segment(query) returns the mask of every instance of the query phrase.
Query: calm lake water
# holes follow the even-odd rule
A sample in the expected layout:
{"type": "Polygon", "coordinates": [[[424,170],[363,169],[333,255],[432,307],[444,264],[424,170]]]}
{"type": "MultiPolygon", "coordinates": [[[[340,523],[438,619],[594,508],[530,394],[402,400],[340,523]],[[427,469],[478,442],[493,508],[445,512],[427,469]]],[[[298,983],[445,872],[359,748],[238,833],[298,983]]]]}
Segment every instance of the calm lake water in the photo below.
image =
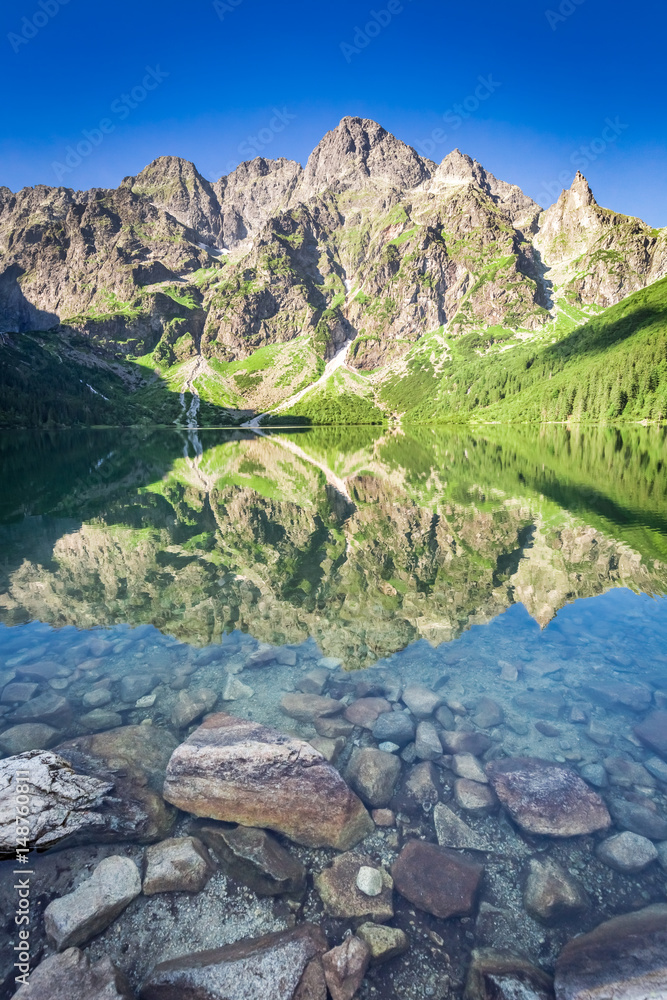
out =
{"type": "MultiPolygon", "coordinates": [[[[554,429],[326,429],[268,435],[226,431],[126,430],[3,434],[0,447],[0,688],[17,682],[23,665],[46,661],[56,665],[21,704],[0,696],[0,748],[3,756],[56,745],[79,735],[142,723],[168,729],[181,742],[208,711],[228,711],[310,739],[318,737],[312,722],[286,716],[279,703],[314,670],[330,671],[323,691],[348,700],[370,693],[396,699],[402,685],[421,683],[441,695],[454,727],[473,731],[480,698],[490,698],[502,709],[502,720],[485,728],[508,755],[529,755],[568,764],[611,799],[637,793],[667,826],[666,783],[644,765],[658,759],[632,732],[648,710],[667,706],[667,436],[664,429],[554,429]],[[590,694],[591,682],[639,685],[648,692],[646,705],[590,694]],[[642,765],[646,786],[630,788],[605,762],[612,758],[642,765]],[[29,712],[30,701],[47,693],[67,700],[70,713],[29,712]],[[203,700],[194,718],[178,713],[184,691],[203,700]]],[[[529,846],[579,877],[592,904],[588,911],[548,928],[528,914],[521,893],[526,854],[490,857],[480,905],[473,916],[443,922],[396,898],[396,922],[412,939],[409,953],[371,971],[362,989],[363,998],[459,997],[472,947],[505,947],[519,936],[524,954],[549,971],[564,941],[611,915],[665,899],[665,872],[657,862],[629,876],[597,861],[590,837],[529,846]]],[[[182,953],[173,916],[141,910],[141,920],[156,927],[153,950],[128,948],[129,916],[88,946],[94,956],[111,953],[137,986],[156,961],[182,953]]],[[[219,917],[194,931],[189,945],[204,947],[289,925],[285,905],[251,896],[237,899],[233,925],[219,917]]],[[[377,853],[389,863],[408,834],[433,841],[432,802],[412,816],[406,806],[377,853]]],[[[311,889],[297,920],[318,918],[318,899],[311,889]]],[[[478,829],[499,819],[463,810],[459,814],[478,829]]],[[[355,729],[348,742],[376,746],[368,729],[355,729]]],[[[11,970],[3,967],[4,995],[11,996],[11,970]]],[[[410,746],[402,752],[405,770],[416,763],[410,746]]],[[[440,798],[451,803],[451,782],[444,780],[440,798]]]]}

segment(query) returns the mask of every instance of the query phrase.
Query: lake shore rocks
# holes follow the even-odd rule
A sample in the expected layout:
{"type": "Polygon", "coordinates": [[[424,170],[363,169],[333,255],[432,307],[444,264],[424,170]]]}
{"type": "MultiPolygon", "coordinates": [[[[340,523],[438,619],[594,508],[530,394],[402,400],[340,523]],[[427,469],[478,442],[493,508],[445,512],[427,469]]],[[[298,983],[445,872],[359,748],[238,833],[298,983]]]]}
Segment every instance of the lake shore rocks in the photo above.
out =
{"type": "Polygon", "coordinates": [[[301,986],[309,966],[327,951],[328,945],[321,930],[311,924],[304,924],[292,930],[265,935],[259,938],[242,940],[220,948],[192,954],[158,964],[144,983],[140,992],[141,1000],[207,1000],[217,997],[233,1000],[318,1000],[323,996],[312,993],[313,979],[308,983],[310,998],[301,986]]]}
{"type": "Polygon", "coordinates": [[[69,947],[81,945],[108,926],[141,892],[141,878],[136,864],[126,857],[110,857],[103,860],[97,867],[90,878],[83,882],[74,892],[54,900],[49,904],[44,912],[44,922],[47,936],[59,951],[69,947]]]}
{"type": "Polygon", "coordinates": [[[560,837],[569,837],[606,829],[611,825],[611,818],[604,802],[579,776],[567,767],[537,758],[518,757],[491,761],[486,766],[486,773],[498,797],[517,824],[530,833],[543,834],[560,837]]]}
{"type": "Polygon", "coordinates": [[[15,994],[16,1000],[134,1000],[134,995],[123,973],[106,957],[92,964],[89,957],[77,948],[69,948],[61,953],[49,956],[31,973],[28,983],[22,986],[15,994]]]}
{"type": "Polygon", "coordinates": [[[174,751],[168,766],[164,787],[165,800],[196,816],[274,830],[301,844],[313,847],[327,846],[346,851],[374,830],[374,825],[362,802],[345,783],[337,771],[308,743],[259,724],[223,713],[211,717],[174,751]]]}
{"type": "Polygon", "coordinates": [[[556,1000],[589,1000],[593,998],[656,998],[667,996],[667,905],[657,904],[635,912],[616,917],[601,924],[591,932],[575,938],[567,943],[558,957],[555,974],[555,988],[556,1000]]]}
{"type": "Polygon", "coordinates": [[[473,911],[477,892],[484,869],[483,865],[470,861],[451,850],[422,841],[414,840],[408,842],[393,865],[391,871],[398,892],[416,906],[438,917],[445,919],[454,916],[465,916],[473,911]]]}

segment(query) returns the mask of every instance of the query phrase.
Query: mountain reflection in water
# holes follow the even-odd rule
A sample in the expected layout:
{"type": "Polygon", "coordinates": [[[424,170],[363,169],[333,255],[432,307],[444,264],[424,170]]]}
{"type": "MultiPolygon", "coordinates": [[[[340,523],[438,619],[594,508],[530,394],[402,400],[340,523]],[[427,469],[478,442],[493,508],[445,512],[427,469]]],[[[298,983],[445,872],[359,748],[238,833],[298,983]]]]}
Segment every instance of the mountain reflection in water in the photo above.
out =
{"type": "Polygon", "coordinates": [[[340,658],[348,668],[366,667],[422,638],[435,645],[457,638],[472,625],[486,622],[518,603],[543,627],[566,603],[621,587],[656,596],[667,590],[667,447],[665,431],[653,428],[571,430],[551,426],[542,430],[489,428],[482,431],[415,428],[384,433],[380,428],[324,429],[271,435],[216,431],[187,435],[179,430],[61,432],[4,436],[0,440],[0,475],[3,485],[0,513],[0,622],[10,626],[31,621],[80,627],[151,624],[165,634],[199,647],[218,642],[224,633],[240,630],[274,646],[313,639],[325,655],[340,658]]]}

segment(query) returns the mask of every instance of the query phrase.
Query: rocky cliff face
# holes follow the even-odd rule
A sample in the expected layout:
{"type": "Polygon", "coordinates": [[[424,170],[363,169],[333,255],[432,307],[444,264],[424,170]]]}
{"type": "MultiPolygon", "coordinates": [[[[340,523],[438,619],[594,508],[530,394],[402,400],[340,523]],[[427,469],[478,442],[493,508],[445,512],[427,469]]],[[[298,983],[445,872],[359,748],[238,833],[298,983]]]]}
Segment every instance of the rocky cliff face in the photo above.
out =
{"type": "Polygon", "coordinates": [[[292,161],[257,158],[212,185],[187,161],[164,155],[115,190],[75,191],[40,187],[16,193],[0,188],[0,334],[66,326],[85,333],[95,348],[123,355],[154,353],[159,364],[174,364],[199,354],[226,364],[250,357],[259,347],[284,344],[305,335],[314,358],[330,359],[346,341],[353,341],[347,364],[362,371],[380,370],[403,356],[421,338],[443,327],[453,336],[492,329],[507,337],[527,338],[548,327],[562,306],[606,307],[667,273],[667,234],[598,206],[583,176],[545,212],[515,186],[497,179],[457,149],[436,166],[372,121],[346,117],[315,149],[304,168],[292,161]]]}

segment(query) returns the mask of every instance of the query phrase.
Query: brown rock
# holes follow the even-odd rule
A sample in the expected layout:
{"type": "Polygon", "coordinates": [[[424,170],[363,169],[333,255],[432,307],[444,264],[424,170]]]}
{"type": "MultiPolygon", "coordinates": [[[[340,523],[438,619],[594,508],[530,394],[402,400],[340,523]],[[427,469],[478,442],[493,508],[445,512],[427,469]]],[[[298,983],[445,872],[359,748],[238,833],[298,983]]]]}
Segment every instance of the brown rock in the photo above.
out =
{"type": "Polygon", "coordinates": [[[344,707],[342,703],[334,699],[314,694],[295,693],[284,695],[280,703],[280,707],[283,713],[298,721],[307,722],[312,722],[315,718],[336,716],[341,713],[344,707]]]}
{"type": "Polygon", "coordinates": [[[319,1000],[317,993],[312,992],[312,985],[318,986],[310,964],[327,950],[327,943],[320,929],[310,924],[304,924],[292,930],[271,934],[255,939],[247,939],[216,949],[192,954],[157,965],[141,989],[141,1000],[212,1000],[217,997],[226,1000],[294,1000],[298,995],[304,1000],[319,1000]],[[305,985],[311,992],[309,996],[305,989],[298,993],[307,970],[309,979],[305,985]]]}
{"type": "Polygon", "coordinates": [[[611,817],[602,799],[576,774],[566,767],[536,758],[510,758],[490,762],[486,767],[486,772],[498,797],[516,822],[528,832],[563,837],[567,837],[607,829],[611,824],[611,817]]]}
{"type": "Polygon", "coordinates": [[[439,794],[436,768],[434,763],[425,761],[413,766],[409,770],[396,795],[392,805],[398,811],[413,815],[422,811],[429,812],[439,800],[439,794]]]}
{"type": "Polygon", "coordinates": [[[171,756],[164,786],[164,797],[179,808],[198,816],[275,830],[306,846],[330,846],[342,851],[351,847],[373,830],[374,826],[362,803],[347,786],[339,774],[310,744],[256,723],[225,714],[218,714],[208,719],[171,756]]]}
{"type": "Polygon", "coordinates": [[[394,812],[390,809],[374,809],[371,814],[376,826],[384,828],[396,826],[396,817],[394,812]]]}
{"type": "Polygon", "coordinates": [[[314,877],[315,887],[323,902],[326,913],[332,916],[345,919],[365,919],[380,922],[392,919],[394,914],[393,903],[393,879],[384,869],[380,869],[383,885],[382,893],[371,897],[360,891],[357,885],[357,878],[362,867],[374,867],[372,859],[355,852],[348,852],[335,858],[332,864],[314,877]]]}
{"type": "Polygon", "coordinates": [[[351,1000],[359,989],[370,964],[370,951],[365,941],[358,937],[353,936],[346,939],[342,944],[323,955],[322,960],[326,981],[332,1000],[351,1000]]]}
{"type": "Polygon", "coordinates": [[[470,914],[473,910],[476,895],[484,869],[482,865],[470,861],[451,850],[418,840],[413,840],[406,845],[392,867],[392,874],[397,890],[415,906],[443,919],[470,914]]]}
{"type": "Polygon", "coordinates": [[[637,737],[664,759],[667,760],[667,711],[655,711],[648,716],[643,722],[633,728],[637,737]]]}
{"type": "Polygon", "coordinates": [[[408,950],[409,944],[407,937],[403,931],[396,928],[369,922],[358,927],[357,934],[368,946],[372,965],[380,964],[400,955],[408,950]]]}
{"type": "Polygon", "coordinates": [[[359,699],[348,706],[344,713],[344,717],[354,725],[371,730],[378,716],[384,713],[391,711],[391,705],[385,698],[371,697],[359,699]]]}
{"type": "Polygon", "coordinates": [[[600,925],[592,932],[576,937],[565,945],[556,963],[555,990],[557,1000],[602,1000],[607,997],[617,1000],[659,1000],[667,996],[667,905],[659,904],[635,912],[616,917],[600,925]]]}

